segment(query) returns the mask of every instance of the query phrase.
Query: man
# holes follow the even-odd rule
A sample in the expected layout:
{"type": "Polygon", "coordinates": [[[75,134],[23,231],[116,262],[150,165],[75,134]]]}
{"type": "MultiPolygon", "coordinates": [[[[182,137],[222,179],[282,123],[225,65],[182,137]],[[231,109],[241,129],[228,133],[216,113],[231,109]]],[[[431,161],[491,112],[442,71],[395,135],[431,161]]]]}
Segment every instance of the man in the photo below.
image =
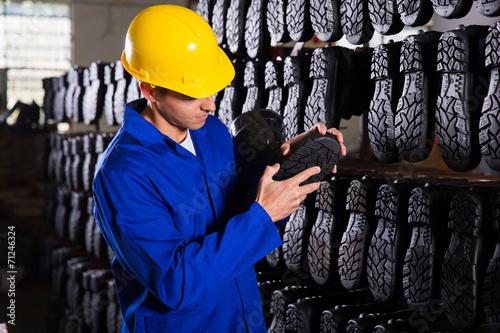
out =
{"type": "MultiPolygon", "coordinates": [[[[250,207],[242,207],[244,193],[239,191],[231,136],[223,123],[209,113],[216,109],[212,96],[231,82],[234,76],[233,65],[217,44],[212,29],[199,15],[188,9],[172,5],[158,5],[146,9],[134,19],[128,30],[122,62],[127,71],[140,80],[141,90],[145,98],[126,104],[123,124],[101,160],[93,184],[95,203],[94,215],[107,242],[116,256],[112,267],[124,320],[123,332],[266,332],[253,264],[281,244],[275,223],[289,216],[306,196],[318,188],[318,182],[299,187],[302,181],[319,172],[319,168],[313,167],[285,181],[273,181],[272,177],[279,169],[279,165],[267,166],[260,181],[256,197],[250,207]]],[[[287,154],[293,141],[284,144],[281,149],[287,154]]],[[[343,137],[336,129],[331,130],[341,143],[343,137]]],[[[325,125],[317,125],[315,130],[326,133],[325,125]]]]}

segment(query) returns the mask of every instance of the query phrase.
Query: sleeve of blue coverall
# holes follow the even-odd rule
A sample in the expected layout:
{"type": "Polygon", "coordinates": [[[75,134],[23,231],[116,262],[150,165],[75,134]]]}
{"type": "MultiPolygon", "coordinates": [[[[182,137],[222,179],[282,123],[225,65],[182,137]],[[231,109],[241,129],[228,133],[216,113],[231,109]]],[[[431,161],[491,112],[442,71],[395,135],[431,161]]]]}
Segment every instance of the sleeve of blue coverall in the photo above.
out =
{"type": "Polygon", "coordinates": [[[224,230],[212,233],[194,242],[187,243],[174,225],[171,215],[144,172],[121,168],[100,170],[94,181],[95,207],[96,217],[107,240],[123,267],[170,309],[180,309],[200,299],[222,283],[226,283],[240,274],[281,244],[279,235],[267,212],[257,203],[252,204],[249,210],[230,219],[224,230]]]}

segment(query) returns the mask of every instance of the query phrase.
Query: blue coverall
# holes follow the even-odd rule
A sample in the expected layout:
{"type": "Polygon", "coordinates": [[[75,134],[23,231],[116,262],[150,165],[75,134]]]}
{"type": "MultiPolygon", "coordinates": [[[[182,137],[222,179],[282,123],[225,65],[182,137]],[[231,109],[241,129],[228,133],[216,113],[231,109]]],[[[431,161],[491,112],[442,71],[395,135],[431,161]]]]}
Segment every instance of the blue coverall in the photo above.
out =
{"type": "Polygon", "coordinates": [[[120,304],[124,317],[123,332],[215,332],[266,332],[256,277],[253,264],[280,245],[281,241],[277,228],[265,210],[255,201],[248,207],[243,207],[242,194],[239,190],[232,139],[227,129],[218,118],[210,115],[201,129],[190,131],[197,157],[163,134],[140,115],[146,105],[145,98],[126,104],[123,124],[101,159],[94,178],[93,187],[95,202],[94,215],[104,237],[116,256],[112,264],[120,304]]]}

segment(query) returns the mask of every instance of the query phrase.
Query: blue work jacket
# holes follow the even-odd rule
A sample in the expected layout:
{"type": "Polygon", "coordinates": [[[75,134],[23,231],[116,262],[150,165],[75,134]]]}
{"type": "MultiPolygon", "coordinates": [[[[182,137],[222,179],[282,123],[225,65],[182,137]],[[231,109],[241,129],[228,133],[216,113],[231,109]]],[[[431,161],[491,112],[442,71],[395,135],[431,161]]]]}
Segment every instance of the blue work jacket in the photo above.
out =
{"type": "Polygon", "coordinates": [[[253,265],[282,243],[278,231],[266,211],[256,201],[243,208],[243,200],[239,188],[231,137],[227,129],[219,119],[210,115],[201,129],[190,131],[197,157],[160,132],[140,115],[146,105],[146,99],[139,99],[126,105],[123,124],[101,159],[94,178],[93,187],[95,201],[94,215],[105,239],[115,254],[112,268],[124,319],[123,332],[198,332],[266,332],[256,277],[253,265]]]}

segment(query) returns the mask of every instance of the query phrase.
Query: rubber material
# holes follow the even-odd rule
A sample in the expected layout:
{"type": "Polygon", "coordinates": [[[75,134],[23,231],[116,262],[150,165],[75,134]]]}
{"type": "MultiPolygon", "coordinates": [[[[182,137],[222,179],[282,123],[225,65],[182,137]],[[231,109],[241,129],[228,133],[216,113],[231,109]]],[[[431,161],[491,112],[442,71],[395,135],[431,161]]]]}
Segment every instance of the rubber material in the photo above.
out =
{"type": "Polygon", "coordinates": [[[395,120],[395,128],[396,146],[401,157],[409,162],[419,162],[424,160],[429,156],[434,144],[434,115],[439,84],[436,69],[436,57],[438,43],[441,32],[425,32],[421,31],[417,34],[408,36],[404,41],[401,49],[400,70],[404,75],[404,85],[402,95],[398,102],[395,120]]]}
{"type": "Polygon", "coordinates": [[[481,156],[479,142],[479,119],[487,85],[484,67],[484,46],[487,30],[486,26],[461,26],[455,30],[449,31],[441,35],[438,51],[438,71],[442,77],[442,83],[437,102],[436,119],[436,137],[439,149],[446,164],[451,170],[463,172],[471,170],[478,166],[481,156]]]}
{"type": "Polygon", "coordinates": [[[400,159],[396,145],[395,132],[395,117],[398,101],[401,96],[403,77],[399,70],[400,53],[402,42],[390,42],[386,44],[380,44],[374,48],[371,66],[371,80],[375,82],[375,87],[373,96],[370,102],[370,107],[368,115],[368,133],[371,145],[375,156],[381,161],[387,163],[393,163],[399,161],[400,159]]]}
{"type": "Polygon", "coordinates": [[[500,171],[500,50],[499,46],[500,40],[500,21],[490,26],[488,34],[486,38],[485,53],[485,64],[490,73],[488,93],[484,100],[480,121],[479,141],[481,146],[481,152],[484,159],[488,166],[497,171],[500,171]]]}
{"type": "Polygon", "coordinates": [[[323,135],[316,131],[309,133],[293,144],[292,145],[287,155],[281,157],[279,161],[280,165],[280,169],[273,177],[274,180],[284,180],[294,176],[299,173],[313,166],[319,166],[321,169],[320,173],[314,175],[301,183],[303,185],[323,180],[330,175],[335,165],[337,165],[341,155],[341,148],[339,143],[334,135],[328,132],[323,135]]]}

